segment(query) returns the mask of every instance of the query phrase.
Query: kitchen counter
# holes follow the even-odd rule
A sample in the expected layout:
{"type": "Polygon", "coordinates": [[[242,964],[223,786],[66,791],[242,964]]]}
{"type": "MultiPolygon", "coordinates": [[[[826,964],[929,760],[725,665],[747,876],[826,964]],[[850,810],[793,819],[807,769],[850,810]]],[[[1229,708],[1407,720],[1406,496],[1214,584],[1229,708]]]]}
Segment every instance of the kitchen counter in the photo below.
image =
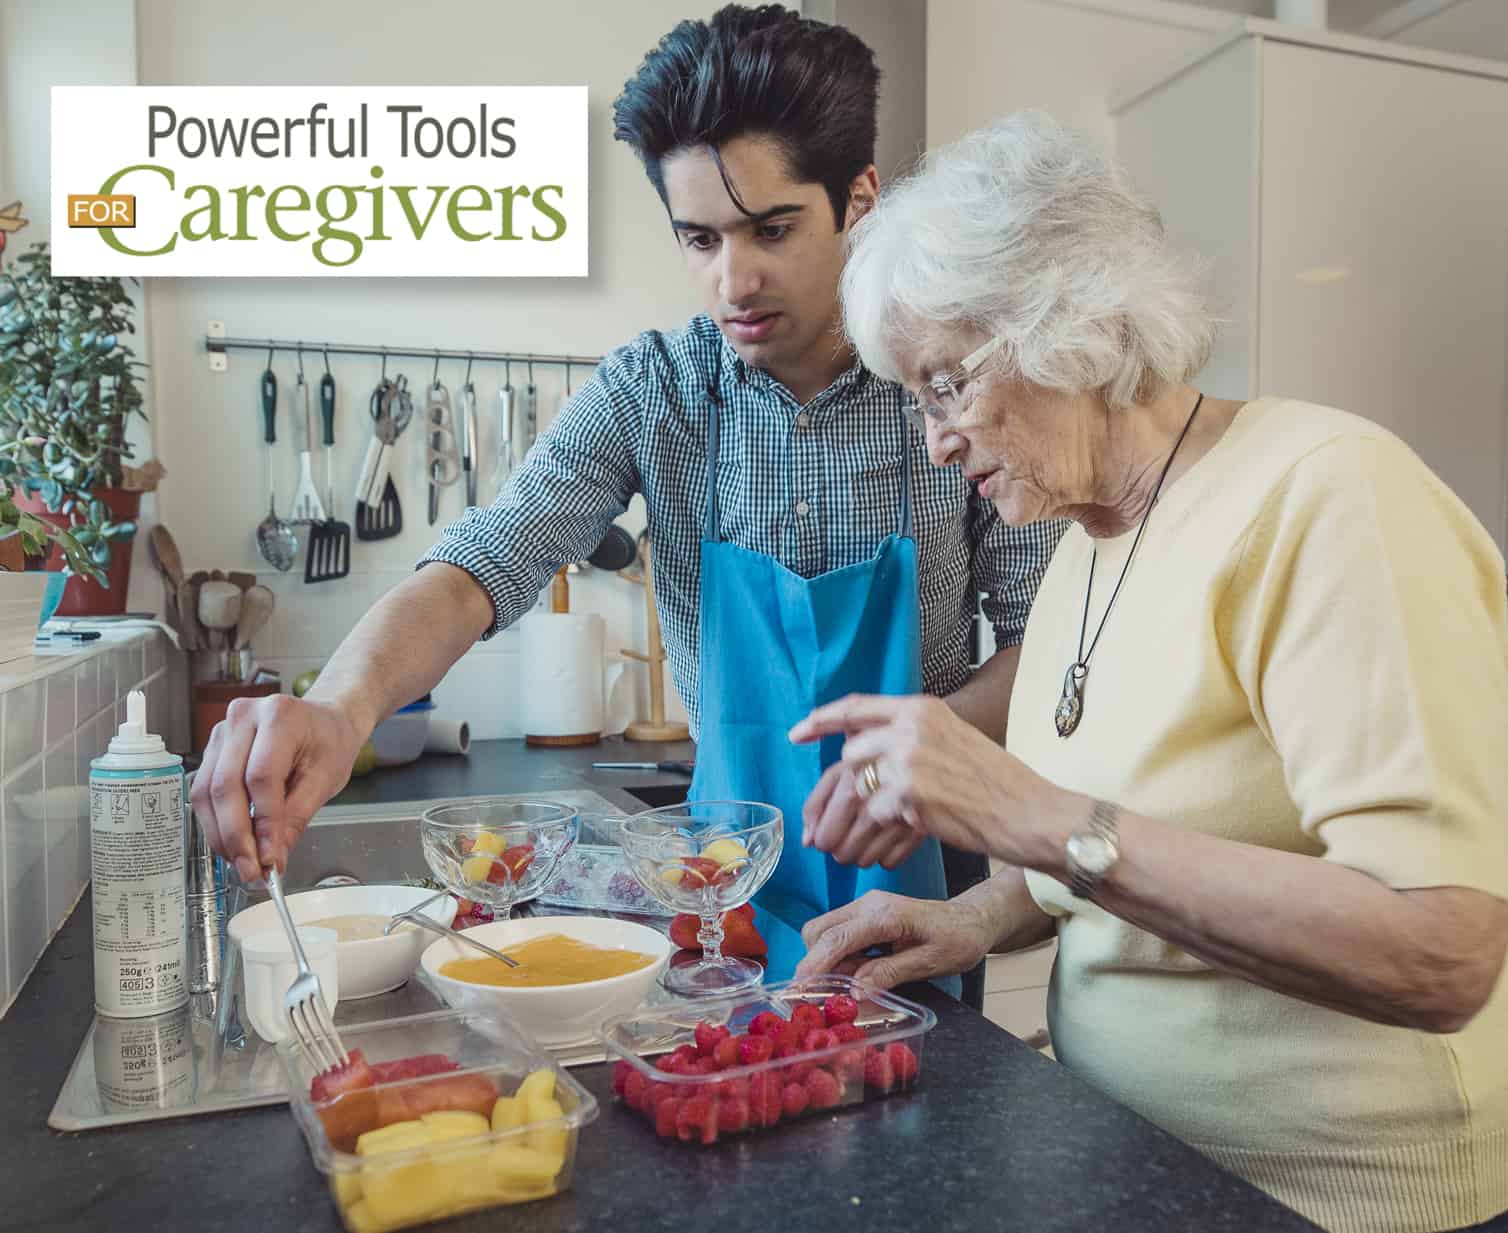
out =
{"type": "MultiPolygon", "coordinates": [[[[996,1229],[1038,1233],[1069,1231],[1294,1233],[1314,1227],[928,985],[905,991],[936,1010],[939,1024],[927,1040],[921,1086],[910,1095],[707,1149],[660,1143],[635,1116],[611,1105],[609,1068],[599,1065],[574,1071],[603,1103],[602,1116],[582,1134],[573,1188],[562,1196],[496,1213],[477,1213],[435,1227],[458,1233],[505,1227],[525,1233],[708,1228],[717,1232],[862,1228],[867,1233],[996,1229]]],[[[268,1109],[68,1135],[47,1130],[46,1117],[93,1013],[88,896],[51,945],[0,1029],[0,1090],[5,1091],[5,1132],[0,1139],[0,1230],[65,1230],[328,1233],[341,1228],[326,1189],[287,1111],[268,1109]]],[[[477,745],[467,766],[417,765],[360,782],[334,803],[338,810],[476,792],[602,786],[577,768],[593,760],[628,760],[607,744],[584,751],[542,751],[477,745]]],[[[631,785],[684,782],[684,777],[627,776],[631,785]]]]}

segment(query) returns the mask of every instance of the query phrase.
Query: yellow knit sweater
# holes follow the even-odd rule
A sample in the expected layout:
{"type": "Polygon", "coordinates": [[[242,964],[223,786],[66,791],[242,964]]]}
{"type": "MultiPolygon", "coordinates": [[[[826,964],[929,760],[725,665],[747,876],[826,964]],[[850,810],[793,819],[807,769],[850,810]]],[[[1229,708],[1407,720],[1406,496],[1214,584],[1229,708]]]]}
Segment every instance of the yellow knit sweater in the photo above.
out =
{"type": "MultiPolygon", "coordinates": [[[[1088,629],[1094,631],[1134,535],[1095,542],[1076,526],[1063,539],[1035,600],[1013,695],[1007,747],[1049,780],[1176,826],[1358,868],[1395,889],[1464,885],[1508,898],[1508,620],[1503,559],[1482,526],[1399,440],[1370,422],[1324,407],[1268,398],[1245,406],[1218,444],[1163,493],[1091,663],[1081,726],[1069,739],[1057,737],[1052,715],[1077,644],[1092,549],[1099,549],[1088,629]]],[[[1048,1004],[1053,1045],[1061,1061],[1119,1100],[1335,1233],[1433,1233],[1486,1220],[1508,1207],[1508,980],[1466,1029],[1450,1036],[1382,1026],[1260,988],[1077,899],[1053,878],[1029,874],[1031,893],[1057,919],[1060,946],[1048,1004]]]]}

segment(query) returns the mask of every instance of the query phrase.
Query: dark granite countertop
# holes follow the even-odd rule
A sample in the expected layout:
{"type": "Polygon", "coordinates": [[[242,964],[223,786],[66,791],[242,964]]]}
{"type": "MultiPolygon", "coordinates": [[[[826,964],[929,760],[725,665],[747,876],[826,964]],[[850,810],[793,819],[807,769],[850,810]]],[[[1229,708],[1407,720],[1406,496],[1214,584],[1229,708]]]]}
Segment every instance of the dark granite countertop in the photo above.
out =
{"type": "MultiPolygon", "coordinates": [[[[582,1134],[573,1189],[553,1199],[433,1226],[458,1233],[505,1227],[525,1233],[563,1233],[568,1230],[864,1230],[868,1233],[995,1229],[1037,1233],[1297,1232],[1313,1226],[1074,1077],[1071,1073],[929,986],[905,991],[936,1010],[939,1024],[926,1040],[922,1085],[907,1096],[704,1149],[658,1142],[636,1116],[612,1107],[606,1066],[574,1072],[603,1102],[602,1116],[582,1134]]],[[[87,897],[51,945],[0,1029],[0,1090],[6,1093],[0,1147],[0,1230],[64,1230],[331,1233],[341,1228],[333,1204],[287,1111],[267,1109],[73,1134],[47,1130],[47,1115],[92,1016],[91,910],[87,897]]],[[[475,747],[467,766],[422,764],[365,780],[336,803],[361,807],[428,797],[600,785],[576,769],[593,758],[620,760],[607,744],[584,751],[525,751],[521,744],[475,747]]],[[[677,781],[652,775],[633,784],[677,781]]]]}

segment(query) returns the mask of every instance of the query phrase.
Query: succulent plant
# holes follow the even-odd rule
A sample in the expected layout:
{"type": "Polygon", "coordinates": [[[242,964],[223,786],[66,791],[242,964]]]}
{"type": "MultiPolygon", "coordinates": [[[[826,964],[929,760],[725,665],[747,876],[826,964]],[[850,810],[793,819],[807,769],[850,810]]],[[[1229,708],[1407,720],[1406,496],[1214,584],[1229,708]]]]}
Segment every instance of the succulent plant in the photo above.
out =
{"type": "Polygon", "coordinates": [[[32,552],[47,538],[61,545],[70,570],[99,578],[110,559],[112,542],[135,534],[133,522],[112,522],[98,491],[121,485],[124,465],[132,456],[125,429],[132,414],[145,418],[137,374],[145,367],[121,339],[136,330],[132,320],[135,306],[120,278],[52,278],[48,246],[41,242],[0,272],[0,494],[0,535],[20,532],[32,552]],[[12,499],[16,489],[40,495],[48,510],[70,518],[67,529],[50,526],[17,510],[12,499]]]}

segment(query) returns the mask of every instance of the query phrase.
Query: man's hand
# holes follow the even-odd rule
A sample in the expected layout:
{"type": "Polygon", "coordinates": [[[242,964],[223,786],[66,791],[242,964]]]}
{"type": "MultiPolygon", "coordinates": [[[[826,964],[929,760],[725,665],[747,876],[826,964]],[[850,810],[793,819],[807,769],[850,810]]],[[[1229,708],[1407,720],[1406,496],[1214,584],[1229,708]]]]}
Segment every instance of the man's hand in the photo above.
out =
{"type": "Polygon", "coordinates": [[[242,698],[231,701],[226,718],[214,728],[192,791],[193,808],[212,846],[220,855],[234,863],[243,883],[258,883],[266,866],[285,868],[289,852],[313,815],[345,786],[364,738],[340,706],[327,702],[278,695],[255,699],[242,698]]]}

